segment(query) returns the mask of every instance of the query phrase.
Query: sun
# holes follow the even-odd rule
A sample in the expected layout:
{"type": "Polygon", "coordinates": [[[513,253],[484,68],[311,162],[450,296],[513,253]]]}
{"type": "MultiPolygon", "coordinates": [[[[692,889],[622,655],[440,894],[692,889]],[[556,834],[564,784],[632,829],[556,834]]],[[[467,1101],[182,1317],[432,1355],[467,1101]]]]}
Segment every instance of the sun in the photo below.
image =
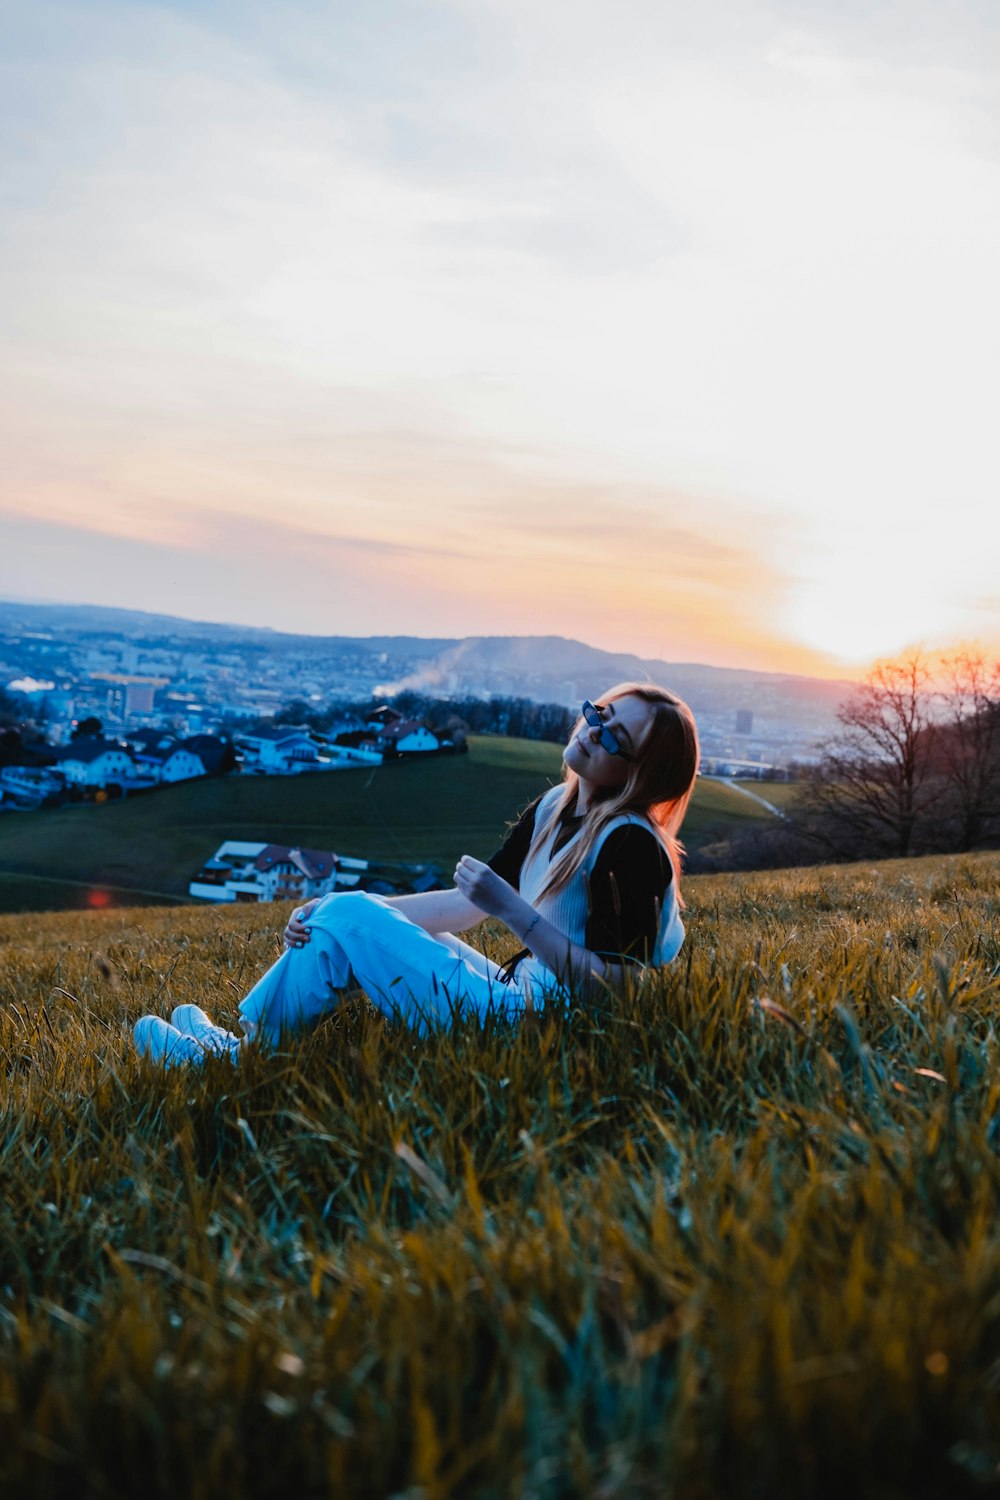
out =
{"type": "Polygon", "coordinates": [[[831,664],[853,669],[900,653],[916,645],[935,647],[962,630],[953,599],[925,545],[918,554],[897,539],[892,544],[868,535],[864,542],[832,547],[812,556],[797,578],[786,599],[781,620],[782,632],[799,644],[826,655],[831,664]]]}
{"type": "Polygon", "coordinates": [[[887,656],[894,656],[925,635],[927,619],[918,609],[901,607],[897,601],[866,597],[863,591],[846,596],[839,586],[818,583],[802,594],[788,611],[784,623],[785,631],[796,643],[810,648],[828,657],[833,665],[855,668],[887,656]]]}

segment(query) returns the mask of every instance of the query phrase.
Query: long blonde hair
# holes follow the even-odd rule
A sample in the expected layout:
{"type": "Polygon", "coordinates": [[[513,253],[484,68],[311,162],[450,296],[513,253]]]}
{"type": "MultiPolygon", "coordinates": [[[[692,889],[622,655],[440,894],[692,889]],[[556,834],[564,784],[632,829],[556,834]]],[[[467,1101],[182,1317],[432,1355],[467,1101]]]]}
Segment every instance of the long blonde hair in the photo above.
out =
{"type": "MultiPolygon", "coordinates": [[[[569,884],[607,824],[624,813],[637,813],[647,820],[665,848],[672,867],[675,891],[679,903],[682,846],[678,836],[694,787],[699,763],[698,733],[690,708],[677,696],[654,684],[627,682],[613,688],[599,699],[602,705],[630,695],[654,706],[650,724],[628,769],[628,776],[622,787],[599,790],[586,813],[578,837],[554,859],[539,895],[554,894],[569,884]]],[[[531,844],[536,847],[576,798],[580,777],[567,767],[564,774],[564,789],[550,816],[535,830],[531,844]]],[[[574,735],[587,726],[581,717],[574,728],[574,735]]]]}

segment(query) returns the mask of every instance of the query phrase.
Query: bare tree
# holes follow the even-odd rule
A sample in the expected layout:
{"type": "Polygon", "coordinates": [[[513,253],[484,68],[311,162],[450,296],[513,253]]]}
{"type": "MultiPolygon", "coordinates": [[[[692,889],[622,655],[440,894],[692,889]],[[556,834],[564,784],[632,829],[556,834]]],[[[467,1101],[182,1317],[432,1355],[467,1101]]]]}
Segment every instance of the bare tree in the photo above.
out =
{"type": "Polygon", "coordinates": [[[947,686],[943,694],[944,714],[940,733],[936,737],[935,758],[946,783],[945,810],[957,823],[950,843],[963,851],[973,849],[995,834],[1000,823],[1000,662],[990,660],[978,646],[948,656],[943,663],[947,686]]]}
{"type": "Polygon", "coordinates": [[[811,815],[803,823],[813,837],[835,855],[859,857],[880,854],[906,856],[915,850],[921,819],[941,791],[940,777],[935,779],[932,750],[934,731],[929,665],[922,651],[916,650],[898,660],[879,663],[836,715],[843,729],[828,745],[823,759],[811,777],[811,815]]]}

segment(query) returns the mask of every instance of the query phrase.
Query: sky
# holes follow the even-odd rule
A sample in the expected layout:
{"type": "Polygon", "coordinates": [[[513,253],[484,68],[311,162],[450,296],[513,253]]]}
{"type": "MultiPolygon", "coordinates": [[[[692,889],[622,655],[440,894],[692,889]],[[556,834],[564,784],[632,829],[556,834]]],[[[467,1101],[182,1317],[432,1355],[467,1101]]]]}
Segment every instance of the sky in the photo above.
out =
{"type": "Polygon", "coordinates": [[[911,646],[1000,645],[1000,446],[994,437],[1000,384],[1000,11],[988,0],[310,0],[147,3],[143,0],[0,1],[0,597],[97,603],[324,634],[557,634],[648,657],[839,677],[911,646]]]}

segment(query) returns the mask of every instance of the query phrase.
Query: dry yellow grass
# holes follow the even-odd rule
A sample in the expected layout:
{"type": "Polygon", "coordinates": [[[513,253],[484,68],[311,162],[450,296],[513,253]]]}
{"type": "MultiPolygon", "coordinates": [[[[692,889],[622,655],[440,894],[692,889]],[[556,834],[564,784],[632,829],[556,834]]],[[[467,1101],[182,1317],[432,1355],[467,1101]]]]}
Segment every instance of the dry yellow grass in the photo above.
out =
{"type": "MultiPolygon", "coordinates": [[[[225,1020],[275,950],[275,913],[264,908],[121,911],[0,918],[0,1059],[4,1072],[0,1262],[0,1494],[660,1496],[987,1493],[1000,1478],[1000,1069],[1000,860],[981,856],[687,882],[689,943],[669,974],[587,1010],[515,1027],[462,1025],[421,1041],[391,1028],[357,996],[336,1018],[278,1055],[161,1074],[132,1056],[127,1033],[137,1015],[194,1000],[225,1020]]],[[[502,953],[505,937],[485,928],[479,938],[502,953]]]]}

